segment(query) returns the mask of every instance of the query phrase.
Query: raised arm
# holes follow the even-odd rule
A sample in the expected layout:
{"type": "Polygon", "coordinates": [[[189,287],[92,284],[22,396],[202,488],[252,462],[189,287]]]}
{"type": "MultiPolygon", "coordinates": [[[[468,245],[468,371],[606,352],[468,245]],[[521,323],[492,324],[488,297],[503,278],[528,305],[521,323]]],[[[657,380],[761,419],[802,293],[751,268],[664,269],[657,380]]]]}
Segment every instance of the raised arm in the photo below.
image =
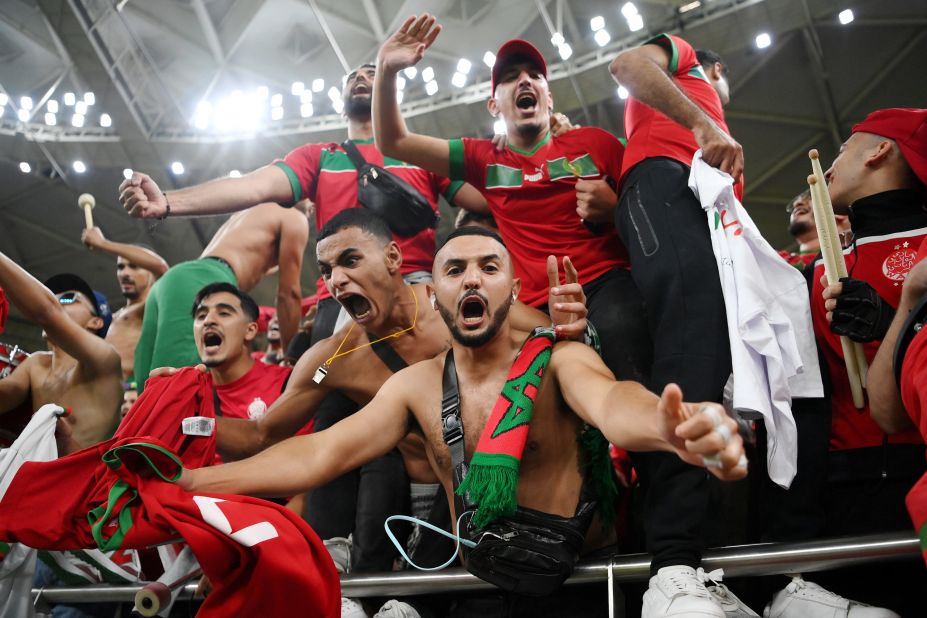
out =
{"type": "Polygon", "coordinates": [[[409,369],[391,377],[367,406],[328,429],[318,433],[291,438],[266,450],[251,458],[229,464],[184,471],[180,484],[187,490],[269,496],[292,496],[317,487],[389,451],[407,434],[409,425],[409,408],[404,392],[409,386],[403,376],[409,369]]]}
{"type": "Polygon", "coordinates": [[[738,434],[736,422],[726,414],[720,405],[712,403],[691,404],[683,402],[681,390],[675,385],[668,385],[662,396],[658,397],[636,382],[618,381],[594,352],[586,346],[573,342],[558,343],[550,364],[566,403],[579,417],[600,430],[611,443],[630,451],[672,451],[688,463],[707,467],[714,475],[726,480],[740,478],[746,475],[743,441],[738,434]]]}
{"type": "Polygon", "coordinates": [[[0,252],[0,287],[4,288],[12,304],[18,308],[27,318],[42,328],[53,343],[80,362],[80,368],[87,377],[121,371],[121,360],[112,346],[71,319],[51,292],[41,283],[3,254],[0,252]]]}
{"type": "Polygon", "coordinates": [[[743,152],[741,146],[730,136],[719,128],[715,122],[678,87],[668,72],[670,59],[669,53],[659,45],[651,43],[621,52],[609,65],[609,69],[615,80],[625,87],[635,99],[659,111],[693,132],[696,141],[703,152],[703,158],[708,164],[728,173],[737,180],[743,172],[743,152]]]}
{"type": "Polygon", "coordinates": [[[378,54],[372,106],[375,137],[377,146],[383,154],[418,166],[442,176],[449,176],[449,147],[446,140],[412,133],[407,128],[396,100],[396,75],[403,69],[416,64],[423,58],[425,50],[433,43],[441,29],[432,15],[424,14],[420,17],[412,16],[407,19],[400,29],[384,43],[378,54]]]}
{"type": "Polygon", "coordinates": [[[911,418],[903,406],[895,377],[893,361],[895,347],[902,328],[910,313],[927,292],[927,258],[916,264],[909,272],[904,283],[901,299],[893,320],[868,371],[867,386],[871,416],[883,431],[890,434],[916,428],[911,418]]]}
{"type": "Polygon", "coordinates": [[[275,165],[268,165],[238,178],[224,177],[191,187],[168,192],[166,196],[154,180],[144,173],[136,172],[119,186],[120,201],[125,209],[131,216],[139,218],[161,218],[167,216],[184,216],[221,214],[243,210],[264,202],[273,202],[288,204],[293,201],[293,190],[285,172],[275,165]],[[168,214],[168,202],[171,208],[168,214]]]}
{"type": "Polygon", "coordinates": [[[159,278],[168,270],[169,266],[165,259],[153,251],[137,245],[115,242],[105,238],[100,228],[96,226],[90,229],[83,229],[81,236],[81,242],[91,250],[100,250],[120,257],[154,274],[155,278],[159,278]]]}
{"type": "Polygon", "coordinates": [[[309,226],[307,218],[299,211],[292,209],[281,212],[281,229],[278,254],[278,277],[276,306],[283,349],[285,350],[298,330],[301,317],[301,306],[302,294],[300,278],[304,255],[309,236],[309,226]]]}
{"type": "Polygon", "coordinates": [[[267,413],[257,420],[219,418],[217,426],[217,448],[226,459],[240,459],[251,456],[275,444],[293,436],[312,419],[318,407],[331,390],[329,380],[317,384],[312,379],[317,369],[334,351],[334,347],[328,345],[328,340],[324,340],[311,348],[299,359],[291,374],[284,392],[270,407],[267,413]]]}

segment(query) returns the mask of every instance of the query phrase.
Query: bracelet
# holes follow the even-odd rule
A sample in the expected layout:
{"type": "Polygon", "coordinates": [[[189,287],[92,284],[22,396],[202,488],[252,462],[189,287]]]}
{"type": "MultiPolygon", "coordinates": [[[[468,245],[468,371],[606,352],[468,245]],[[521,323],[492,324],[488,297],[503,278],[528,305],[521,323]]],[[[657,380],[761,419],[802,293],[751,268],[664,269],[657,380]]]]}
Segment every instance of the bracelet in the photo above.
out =
{"type": "Polygon", "coordinates": [[[166,193],[161,193],[165,198],[166,206],[166,210],[164,214],[157,219],[159,220],[163,220],[167,218],[171,213],[171,207],[166,193]]]}

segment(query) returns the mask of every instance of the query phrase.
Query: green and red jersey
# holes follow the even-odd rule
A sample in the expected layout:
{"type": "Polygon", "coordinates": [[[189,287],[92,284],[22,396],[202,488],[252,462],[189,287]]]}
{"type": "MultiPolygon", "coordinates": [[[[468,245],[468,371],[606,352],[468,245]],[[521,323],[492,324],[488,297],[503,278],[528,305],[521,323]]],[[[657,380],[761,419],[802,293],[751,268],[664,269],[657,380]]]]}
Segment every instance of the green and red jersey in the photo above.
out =
{"type": "Polygon", "coordinates": [[[526,304],[537,307],[547,303],[548,289],[546,262],[548,255],[570,256],[583,284],[588,283],[614,268],[628,268],[627,253],[613,227],[609,226],[601,233],[595,233],[586,227],[577,213],[575,185],[579,179],[618,179],[624,148],[618,139],[601,129],[585,127],[572,130],[554,139],[548,134],[532,151],[523,151],[510,145],[500,153],[488,139],[461,138],[449,141],[450,177],[455,180],[465,180],[482,192],[487,201],[513,259],[515,270],[522,283],[520,298],[526,304]]]}
{"type": "MultiPolygon", "coordinates": [[[[660,112],[630,96],[626,103],[624,123],[628,141],[624,158],[623,175],[627,173],[631,168],[645,159],[655,157],[668,157],[689,166],[699,147],[691,130],[681,125],[660,112]]],[[[692,46],[680,37],[664,33],[644,42],[662,47],[669,56],[668,70],[677,86],[726,133],[731,134],[725,122],[722,104],[718,94],[708,80],[692,46]]],[[[743,194],[743,178],[735,186],[735,193],[740,200],[743,194]]]]}
{"type": "MultiPolygon", "coordinates": [[[[300,146],[274,163],[286,173],[292,188],[294,202],[308,197],[315,206],[317,229],[321,229],[332,217],[343,210],[360,206],[357,200],[357,169],[341,146],[335,143],[316,143],[300,146]]],[[[352,140],[366,161],[386,169],[419,191],[438,213],[438,195],[442,195],[450,202],[463,183],[455,183],[418,167],[382,155],[375,145],[373,139],[363,140],[352,140]]],[[[435,229],[426,228],[414,236],[405,238],[393,236],[403,252],[402,274],[418,271],[431,271],[436,247],[435,229]]],[[[320,299],[330,297],[321,277],[316,284],[320,299]]]]}

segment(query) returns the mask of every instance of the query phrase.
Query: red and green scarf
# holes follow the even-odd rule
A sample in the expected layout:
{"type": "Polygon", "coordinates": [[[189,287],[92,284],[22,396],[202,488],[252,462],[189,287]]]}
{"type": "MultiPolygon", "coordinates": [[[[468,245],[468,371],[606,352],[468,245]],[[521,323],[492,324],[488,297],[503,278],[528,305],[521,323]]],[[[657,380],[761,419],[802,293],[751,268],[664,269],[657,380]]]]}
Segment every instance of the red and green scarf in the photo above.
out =
{"type": "Polygon", "coordinates": [[[469,501],[479,505],[471,523],[480,529],[501,515],[513,513],[517,506],[516,492],[520,464],[527,439],[533,408],[545,370],[550,360],[556,337],[553,330],[538,328],[528,337],[519,351],[478,443],[466,475],[457,490],[458,495],[469,494],[469,501]]]}

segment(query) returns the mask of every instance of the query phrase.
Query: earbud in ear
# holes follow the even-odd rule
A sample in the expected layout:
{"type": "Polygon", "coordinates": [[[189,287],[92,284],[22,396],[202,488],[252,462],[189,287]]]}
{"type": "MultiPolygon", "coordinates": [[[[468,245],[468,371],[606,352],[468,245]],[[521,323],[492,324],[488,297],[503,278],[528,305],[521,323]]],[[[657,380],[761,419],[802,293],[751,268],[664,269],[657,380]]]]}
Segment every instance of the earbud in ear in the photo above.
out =
{"type": "Polygon", "coordinates": [[[512,302],[514,303],[517,299],[517,295],[514,291],[512,294],[512,302]]]}
{"type": "Polygon", "coordinates": [[[431,305],[433,309],[436,309],[436,298],[434,294],[433,293],[430,297],[430,299],[431,305]]]}

